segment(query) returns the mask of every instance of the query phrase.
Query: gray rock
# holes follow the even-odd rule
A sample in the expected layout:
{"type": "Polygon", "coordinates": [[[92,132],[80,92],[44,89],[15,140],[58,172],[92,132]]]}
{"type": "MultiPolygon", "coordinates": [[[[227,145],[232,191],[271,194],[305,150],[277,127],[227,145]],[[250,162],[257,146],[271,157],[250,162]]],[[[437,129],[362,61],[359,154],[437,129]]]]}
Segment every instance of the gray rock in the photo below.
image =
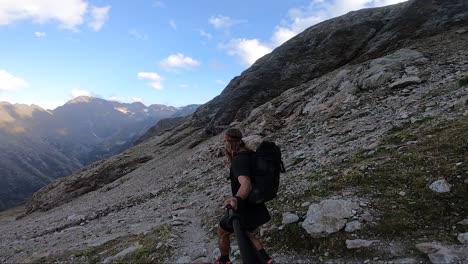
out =
{"type": "Polygon", "coordinates": [[[354,214],[353,210],[359,209],[359,205],[355,202],[347,200],[325,200],[317,204],[313,204],[309,207],[306,218],[302,225],[302,226],[308,233],[314,237],[325,237],[333,233],[337,232],[345,226],[347,219],[351,218],[354,214]]]}
{"type": "Polygon", "coordinates": [[[361,219],[363,220],[361,221],[368,222],[368,223],[374,221],[374,217],[367,211],[366,211],[360,216],[360,220],[361,219]]]}
{"type": "Polygon", "coordinates": [[[457,236],[457,239],[463,244],[468,244],[468,232],[466,233],[462,233],[457,236]]]}
{"type": "Polygon", "coordinates": [[[458,223],[458,224],[463,225],[468,225],[468,219],[465,219],[459,222],[458,223]]]}
{"type": "Polygon", "coordinates": [[[263,140],[263,137],[262,137],[258,135],[249,135],[251,136],[244,137],[243,140],[250,149],[254,150],[258,149],[257,148],[263,140]]]}
{"type": "Polygon", "coordinates": [[[451,188],[451,185],[445,180],[438,180],[434,182],[428,187],[432,190],[439,193],[443,193],[450,192],[451,188]]]}
{"type": "Polygon", "coordinates": [[[138,245],[134,246],[132,246],[121,251],[115,255],[111,257],[106,258],[103,262],[105,264],[113,262],[115,260],[117,260],[126,256],[137,251],[138,250],[140,246],[138,245]]]}
{"type": "Polygon", "coordinates": [[[404,258],[400,259],[397,259],[392,261],[393,264],[415,264],[419,263],[419,261],[413,258],[404,258]]]}
{"type": "Polygon", "coordinates": [[[362,228],[362,224],[358,221],[351,221],[346,224],[345,231],[348,232],[354,232],[362,228]]]}
{"type": "Polygon", "coordinates": [[[415,76],[411,76],[413,77],[408,77],[400,79],[396,81],[389,85],[390,88],[394,89],[398,89],[406,87],[412,85],[416,84],[420,84],[422,82],[420,78],[415,76]]]}
{"type": "Polygon", "coordinates": [[[285,225],[294,223],[298,221],[300,217],[295,214],[287,212],[288,213],[283,213],[282,218],[282,224],[285,225]]]}
{"type": "Polygon", "coordinates": [[[68,222],[69,221],[82,221],[86,219],[87,218],[83,215],[76,215],[74,214],[67,217],[68,222]]]}
{"type": "Polygon", "coordinates": [[[174,226],[180,226],[185,225],[185,222],[180,220],[175,220],[171,222],[171,225],[174,226]]]}
{"type": "Polygon", "coordinates": [[[379,240],[368,240],[356,239],[354,240],[347,240],[345,241],[347,249],[369,248],[372,244],[379,242],[379,240]]]}
{"type": "Polygon", "coordinates": [[[176,262],[176,263],[181,264],[189,263],[191,262],[191,258],[188,256],[183,256],[179,258],[176,262]]]}
{"type": "Polygon", "coordinates": [[[422,252],[423,253],[427,254],[431,262],[435,264],[438,263],[457,263],[460,258],[458,255],[448,248],[436,243],[421,243],[416,245],[416,248],[422,252]]]}

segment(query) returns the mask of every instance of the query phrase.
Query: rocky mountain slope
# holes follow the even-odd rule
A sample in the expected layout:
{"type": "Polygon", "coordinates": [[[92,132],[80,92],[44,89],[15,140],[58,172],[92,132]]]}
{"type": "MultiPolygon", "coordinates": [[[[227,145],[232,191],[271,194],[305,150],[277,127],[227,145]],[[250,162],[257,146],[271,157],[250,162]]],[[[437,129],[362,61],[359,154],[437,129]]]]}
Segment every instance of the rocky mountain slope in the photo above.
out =
{"type": "Polygon", "coordinates": [[[34,192],[56,179],[68,175],[82,167],[96,161],[121,152],[131,146],[147,130],[163,118],[183,116],[191,113],[196,110],[197,105],[192,105],[180,108],[162,105],[151,105],[147,107],[141,103],[124,104],[91,97],[78,97],[52,111],[47,111],[37,106],[31,106],[19,104],[0,103],[0,138],[2,143],[0,147],[0,211],[22,202],[34,192]]]}
{"type": "MultiPolygon", "coordinates": [[[[443,1],[414,0],[397,5],[354,12],[313,26],[262,58],[228,85],[222,94],[170,130],[155,128],[152,136],[123,153],[92,165],[37,192],[25,210],[19,209],[0,213],[0,262],[63,261],[75,263],[119,261],[181,263],[205,263],[217,257],[215,229],[222,213],[221,204],[230,191],[226,178],[227,171],[220,132],[227,127],[236,126],[243,130],[248,143],[253,146],[263,139],[273,140],[282,147],[287,173],[282,176],[279,198],[268,204],[274,218],[257,232],[278,263],[468,263],[468,203],[468,49],[468,7],[465,1],[443,1]]],[[[238,257],[238,247],[234,245],[232,255],[238,257]]]]}

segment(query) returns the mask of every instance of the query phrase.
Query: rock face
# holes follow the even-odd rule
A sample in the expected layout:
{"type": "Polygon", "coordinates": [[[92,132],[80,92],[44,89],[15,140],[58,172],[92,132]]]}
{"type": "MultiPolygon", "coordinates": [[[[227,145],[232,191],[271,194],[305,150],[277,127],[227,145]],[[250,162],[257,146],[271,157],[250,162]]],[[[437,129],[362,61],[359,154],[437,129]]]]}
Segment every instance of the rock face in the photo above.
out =
{"type": "MultiPolygon", "coordinates": [[[[354,12],[336,19],[326,21],[306,30],[269,54],[260,59],[240,76],[233,79],[219,96],[201,107],[195,113],[193,122],[196,127],[205,127],[206,132],[216,134],[231,122],[241,120],[248,116],[253,109],[279,95],[288,89],[299,85],[330,72],[348,63],[359,62],[378,57],[413,43],[424,37],[443,32],[447,26],[466,25],[467,17],[461,13],[459,8],[463,8],[462,1],[440,1],[418,0],[395,6],[354,12]],[[445,17],[444,19],[432,20],[433,17],[445,17]],[[268,89],[256,89],[256,87],[268,87],[268,89]]],[[[417,77],[412,77],[401,84],[415,83],[417,77]]]]}
{"type": "MultiPolygon", "coordinates": [[[[458,83],[468,71],[468,34],[455,32],[468,27],[468,10],[462,1],[411,1],[390,7],[358,11],[314,26],[256,62],[252,67],[231,82],[223,93],[171,130],[158,133],[123,153],[93,165],[38,192],[28,206],[29,214],[14,222],[15,212],[0,213],[0,262],[31,262],[47,254],[46,262],[101,262],[136,244],[134,239],[143,238],[141,245],[153,245],[150,262],[210,262],[210,258],[217,256],[215,234],[223,200],[231,192],[226,178],[228,172],[224,155],[222,136],[214,135],[227,125],[241,128],[252,146],[263,139],[275,141],[281,147],[287,173],[282,176],[279,196],[269,206],[273,220],[262,228],[262,243],[284,249],[284,253],[276,255],[279,263],[337,263],[388,262],[401,259],[428,261],[414,251],[414,241],[439,241],[453,244],[454,227],[466,217],[467,207],[462,203],[466,168],[464,145],[446,150],[449,155],[440,157],[448,169],[441,175],[441,166],[427,173],[429,166],[426,159],[416,159],[424,153],[412,153],[414,145],[427,150],[435,146],[423,145],[431,138],[442,147],[453,137],[463,143],[468,125],[466,106],[468,87],[458,83]],[[379,175],[379,168],[394,169],[390,165],[401,159],[409,162],[413,173],[402,179],[397,188],[390,188],[396,175],[390,173],[379,175]],[[347,259],[345,239],[359,238],[369,241],[374,233],[381,241],[378,248],[352,250],[353,259],[347,259]],[[303,217],[307,206],[309,210],[303,228],[295,224],[278,227],[283,213],[293,211],[303,217]],[[450,193],[439,195],[426,188],[439,177],[446,177],[453,187],[450,193]],[[432,208],[430,203],[418,208],[421,196],[436,202],[444,208],[433,215],[426,214],[432,208]],[[346,223],[365,223],[365,230],[348,234],[343,229],[346,223]],[[437,131],[446,131],[458,133],[440,139],[437,131]],[[155,229],[160,231],[154,241],[146,241],[155,229]],[[309,253],[305,256],[295,250],[297,246],[311,246],[300,251],[309,253]],[[389,87],[407,78],[412,81],[389,87]],[[97,253],[86,259],[90,252],[97,253]],[[334,249],[342,250],[334,255],[334,249]]],[[[450,251],[458,253],[466,251],[465,245],[459,244],[450,251]]]]}
{"type": "Polygon", "coordinates": [[[135,141],[135,145],[139,144],[155,136],[160,136],[166,132],[173,130],[176,127],[183,123],[187,118],[188,117],[177,117],[173,118],[167,118],[159,121],[156,125],[152,127],[144,134],[137,140],[135,141]]]}
{"type": "Polygon", "coordinates": [[[354,202],[346,200],[325,200],[317,204],[313,204],[309,207],[306,218],[302,225],[302,226],[312,237],[325,237],[342,229],[345,225],[348,219],[355,215],[355,210],[359,208],[358,204],[354,202]]]}

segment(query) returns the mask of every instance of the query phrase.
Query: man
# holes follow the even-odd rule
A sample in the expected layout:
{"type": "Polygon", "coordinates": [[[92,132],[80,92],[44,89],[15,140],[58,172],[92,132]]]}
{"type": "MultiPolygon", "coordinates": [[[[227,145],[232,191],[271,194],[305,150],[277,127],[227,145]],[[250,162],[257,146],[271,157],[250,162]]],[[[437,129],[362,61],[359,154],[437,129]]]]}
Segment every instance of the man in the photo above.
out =
{"type": "MultiPolygon", "coordinates": [[[[240,221],[242,228],[249,232],[249,237],[263,262],[269,264],[273,263],[272,259],[265,251],[261,243],[252,233],[259,226],[268,222],[271,217],[264,203],[259,205],[247,201],[248,196],[252,188],[252,177],[254,176],[252,172],[251,155],[253,151],[248,148],[242,140],[242,133],[237,129],[229,129],[224,133],[225,153],[230,169],[230,178],[232,197],[224,202],[224,207],[231,205],[240,215],[240,221]]],[[[216,264],[230,264],[229,254],[230,252],[230,234],[234,233],[233,228],[229,222],[229,218],[227,213],[220,222],[217,233],[221,257],[213,263],[216,264]]]]}

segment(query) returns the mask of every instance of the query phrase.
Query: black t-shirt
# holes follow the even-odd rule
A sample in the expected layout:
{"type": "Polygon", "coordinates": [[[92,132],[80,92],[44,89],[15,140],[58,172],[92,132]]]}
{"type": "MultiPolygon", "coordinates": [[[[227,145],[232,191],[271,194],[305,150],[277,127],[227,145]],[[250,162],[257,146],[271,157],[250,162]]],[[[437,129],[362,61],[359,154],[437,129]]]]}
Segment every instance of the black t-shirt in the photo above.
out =
{"type": "MultiPolygon", "coordinates": [[[[254,177],[253,173],[252,160],[252,151],[244,151],[234,155],[230,169],[230,176],[232,195],[235,196],[240,188],[240,183],[238,179],[239,176],[246,176],[250,178],[252,183],[254,177]]],[[[247,226],[254,226],[256,227],[265,223],[269,221],[271,217],[265,205],[266,204],[256,204],[252,203],[247,200],[239,202],[238,208],[242,219],[247,226]]]]}
{"type": "Polygon", "coordinates": [[[251,156],[252,152],[250,151],[245,151],[234,155],[230,169],[230,175],[232,195],[235,196],[237,193],[240,187],[240,183],[238,179],[239,176],[246,176],[252,179],[253,176],[251,172],[252,171],[251,164],[251,156]]]}

